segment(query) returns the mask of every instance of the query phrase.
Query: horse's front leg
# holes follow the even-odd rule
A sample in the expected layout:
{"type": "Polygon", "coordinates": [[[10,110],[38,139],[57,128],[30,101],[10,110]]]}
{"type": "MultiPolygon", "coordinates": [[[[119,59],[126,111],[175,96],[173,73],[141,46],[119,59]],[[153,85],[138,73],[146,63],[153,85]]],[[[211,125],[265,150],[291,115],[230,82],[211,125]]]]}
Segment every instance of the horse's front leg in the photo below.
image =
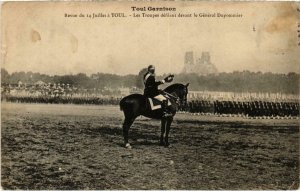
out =
{"type": "Polygon", "coordinates": [[[166,119],[163,118],[161,121],[161,129],[160,144],[161,146],[165,146],[165,142],[164,139],[166,132],[166,119]]]}
{"type": "Polygon", "coordinates": [[[165,145],[164,146],[168,147],[170,145],[168,139],[169,134],[172,121],[173,121],[173,117],[171,117],[167,119],[166,123],[166,127],[165,140],[165,145]]]}

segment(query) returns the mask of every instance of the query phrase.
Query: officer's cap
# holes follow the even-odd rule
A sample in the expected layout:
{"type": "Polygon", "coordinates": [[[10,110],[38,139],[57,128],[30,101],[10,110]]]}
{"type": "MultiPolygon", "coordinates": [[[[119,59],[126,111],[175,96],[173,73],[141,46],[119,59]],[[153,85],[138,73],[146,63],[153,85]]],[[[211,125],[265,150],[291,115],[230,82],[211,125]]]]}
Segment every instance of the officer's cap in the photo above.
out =
{"type": "Polygon", "coordinates": [[[154,65],[149,65],[148,68],[148,70],[155,69],[154,65]]]}

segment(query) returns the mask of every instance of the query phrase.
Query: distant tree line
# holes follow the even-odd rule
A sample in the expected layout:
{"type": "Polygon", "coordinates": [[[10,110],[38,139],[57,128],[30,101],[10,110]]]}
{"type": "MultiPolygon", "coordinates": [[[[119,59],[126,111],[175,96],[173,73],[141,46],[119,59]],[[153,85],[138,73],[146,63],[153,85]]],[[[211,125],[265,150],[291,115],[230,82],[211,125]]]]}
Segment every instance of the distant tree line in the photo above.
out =
{"type": "MultiPolygon", "coordinates": [[[[300,74],[292,72],[287,74],[282,74],[242,71],[243,72],[221,73],[215,75],[213,74],[204,76],[200,76],[196,74],[175,74],[174,83],[190,83],[189,90],[196,91],[201,91],[206,90],[206,91],[251,92],[265,92],[276,93],[278,92],[290,94],[299,94],[299,84],[300,74]]],[[[29,72],[16,72],[9,74],[3,67],[1,70],[1,84],[16,84],[20,81],[27,84],[33,84],[38,81],[42,81],[46,83],[62,83],[90,89],[91,88],[104,89],[104,87],[116,88],[121,87],[126,87],[130,88],[134,87],[143,88],[142,77],[146,69],[142,69],[137,75],[126,75],[124,76],[112,74],[100,73],[93,74],[89,76],[83,73],[79,73],[74,75],[53,75],[53,76],[44,74],[29,72]]],[[[163,79],[166,75],[157,76],[157,79],[163,79]]]]}
{"type": "Polygon", "coordinates": [[[278,92],[290,94],[299,94],[299,84],[300,74],[293,73],[283,74],[266,73],[258,72],[242,71],[244,72],[220,73],[216,75],[199,76],[195,74],[181,74],[176,76],[176,82],[185,81],[190,83],[189,89],[194,90],[220,91],[229,92],[263,92],[276,93],[278,92]]]}

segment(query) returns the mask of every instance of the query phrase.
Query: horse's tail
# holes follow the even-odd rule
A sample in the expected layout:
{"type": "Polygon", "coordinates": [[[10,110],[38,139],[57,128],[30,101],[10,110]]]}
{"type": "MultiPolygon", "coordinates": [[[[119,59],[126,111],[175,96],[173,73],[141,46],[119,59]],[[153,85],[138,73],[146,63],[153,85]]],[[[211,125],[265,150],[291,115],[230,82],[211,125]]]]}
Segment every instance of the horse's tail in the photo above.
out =
{"type": "Polygon", "coordinates": [[[119,104],[120,106],[120,110],[123,111],[125,104],[125,99],[126,101],[125,97],[121,99],[119,104]]]}

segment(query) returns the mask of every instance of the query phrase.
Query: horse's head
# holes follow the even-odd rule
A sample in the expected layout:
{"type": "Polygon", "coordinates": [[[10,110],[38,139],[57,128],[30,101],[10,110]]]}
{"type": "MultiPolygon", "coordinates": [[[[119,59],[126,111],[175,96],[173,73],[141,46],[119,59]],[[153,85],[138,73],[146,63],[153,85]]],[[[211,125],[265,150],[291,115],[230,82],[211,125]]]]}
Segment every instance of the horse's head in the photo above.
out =
{"type": "Polygon", "coordinates": [[[180,103],[180,104],[185,105],[187,103],[187,99],[188,89],[189,83],[185,84],[187,85],[181,84],[173,84],[169,86],[165,89],[165,91],[171,94],[175,94],[177,98],[178,96],[180,103]]]}
{"type": "Polygon", "coordinates": [[[188,89],[189,83],[187,83],[187,84],[183,86],[182,91],[182,95],[179,96],[180,98],[181,101],[182,99],[181,103],[182,105],[186,105],[187,103],[187,99],[188,89]]]}

